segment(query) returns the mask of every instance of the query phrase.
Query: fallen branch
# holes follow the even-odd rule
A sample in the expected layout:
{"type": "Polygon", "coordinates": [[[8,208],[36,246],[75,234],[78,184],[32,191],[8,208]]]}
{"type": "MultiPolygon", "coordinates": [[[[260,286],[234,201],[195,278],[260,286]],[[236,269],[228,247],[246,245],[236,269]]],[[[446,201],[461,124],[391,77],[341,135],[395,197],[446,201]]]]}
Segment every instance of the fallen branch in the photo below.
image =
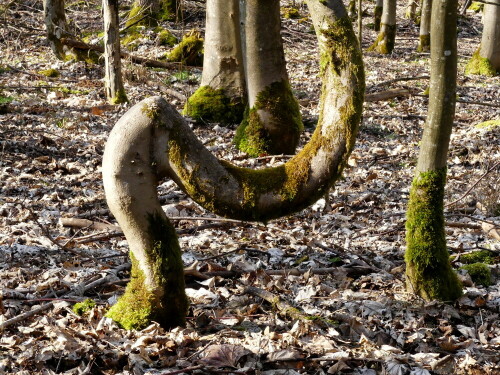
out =
{"type": "Polygon", "coordinates": [[[88,229],[101,230],[106,230],[114,232],[121,232],[120,227],[116,225],[103,223],[85,219],[71,218],[60,218],[59,223],[64,227],[72,227],[88,229]]]}
{"type": "Polygon", "coordinates": [[[373,102],[386,100],[398,97],[405,96],[410,96],[411,92],[407,89],[399,88],[395,88],[397,89],[393,89],[374,93],[369,93],[365,95],[365,102],[373,102]]]}
{"type": "Polygon", "coordinates": [[[424,76],[409,77],[405,77],[397,78],[381,82],[377,84],[373,85],[368,88],[368,90],[372,89],[376,87],[386,86],[387,85],[398,82],[406,81],[421,80],[430,79],[430,76],[426,75],[422,75],[424,76]]]}

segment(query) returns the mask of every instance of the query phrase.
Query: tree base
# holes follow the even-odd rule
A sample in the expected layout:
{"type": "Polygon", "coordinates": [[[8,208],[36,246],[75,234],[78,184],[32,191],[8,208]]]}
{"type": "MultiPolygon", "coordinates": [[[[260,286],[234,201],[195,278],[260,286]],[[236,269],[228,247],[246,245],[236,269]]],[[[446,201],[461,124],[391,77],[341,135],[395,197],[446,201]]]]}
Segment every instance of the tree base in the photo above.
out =
{"type": "Polygon", "coordinates": [[[369,51],[377,52],[381,54],[391,54],[394,48],[395,43],[396,29],[396,25],[390,25],[382,24],[381,27],[382,31],[378,34],[377,38],[373,44],[368,48],[368,52],[369,51]]]}
{"type": "Polygon", "coordinates": [[[429,52],[430,50],[430,34],[426,34],[428,35],[420,35],[419,38],[419,44],[417,48],[417,52],[429,52]]]}
{"type": "Polygon", "coordinates": [[[491,76],[495,76],[500,73],[500,71],[498,71],[494,68],[489,60],[480,56],[480,47],[473,55],[466,66],[465,71],[465,75],[476,75],[491,76]]]}

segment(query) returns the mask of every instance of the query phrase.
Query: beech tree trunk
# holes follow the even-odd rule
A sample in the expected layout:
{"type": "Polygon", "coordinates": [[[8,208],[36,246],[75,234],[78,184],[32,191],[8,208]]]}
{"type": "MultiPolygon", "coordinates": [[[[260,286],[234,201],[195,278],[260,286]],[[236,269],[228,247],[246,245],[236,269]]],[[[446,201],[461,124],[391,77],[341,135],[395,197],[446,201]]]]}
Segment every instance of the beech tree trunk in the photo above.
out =
{"type": "Polygon", "coordinates": [[[171,20],[173,19],[178,20],[182,18],[182,14],[180,6],[180,0],[135,0],[132,8],[129,13],[127,23],[126,21],[126,26],[145,24],[145,25],[156,26],[160,20],[171,20]]]}
{"type": "Polygon", "coordinates": [[[383,11],[381,21],[381,28],[376,40],[368,50],[371,51],[375,51],[382,54],[388,54],[392,53],[395,44],[396,28],[396,0],[383,0],[383,11]]]}
{"type": "Polygon", "coordinates": [[[118,0],[103,0],[104,37],[105,75],[105,91],[108,101],[112,104],[118,104],[127,102],[127,99],[122,79],[121,68],[120,40],[119,33],[118,0]]]}
{"type": "Polygon", "coordinates": [[[68,26],[67,25],[65,14],[65,4],[64,0],[44,0],[43,3],[44,17],[44,21],[47,33],[47,37],[49,45],[57,58],[61,60],[65,59],[64,47],[60,40],[67,35],[66,31],[68,26]]]}
{"type": "Polygon", "coordinates": [[[475,53],[469,62],[466,68],[466,74],[477,74],[491,76],[500,74],[500,0],[489,0],[484,6],[483,22],[484,26],[482,34],[481,44],[479,48],[475,53]]]}
{"type": "Polygon", "coordinates": [[[206,7],[206,26],[204,50],[203,70],[200,88],[188,99],[183,114],[189,116],[198,121],[219,122],[232,124],[241,122],[246,104],[246,89],[239,20],[239,0],[207,0],[206,7]]]}
{"type": "Polygon", "coordinates": [[[409,290],[427,300],[437,299],[445,301],[453,301],[462,295],[461,285],[451,266],[446,245],[443,207],[444,191],[446,176],[447,155],[455,111],[457,63],[457,0],[435,0],[432,9],[431,40],[431,73],[428,115],[424,130],[414,179],[411,188],[407,214],[406,231],[407,248],[405,256],[407,281],[409,290]]]}
{"type": "Polygon", "coordinates": [[[376,31],[380,31],[381,17],[382,17],[383,9],[383,0],[376,0],[376,4],[374,10],[374,30],[376,31]]]}
{"type": "Polygon", "coordinates": [[[235,143],[239,149],[253,156],[264,154],[294,154],[303,127],[299,107],[290,87],[286,66],[281,36],[280,9],[278,0],[248,0],[244,3],[245,9],[241,12],[244,16],[242,22],[244,26],[245,70],[248,94],[249,108],[235,136],[235,143]]]}
{"type": "Polygon", "coordinates": [[[417,48],[417,52],[428,52],[430,49],[430,34],[431,22],[432,4],[432,0],[422,0],[421,15],[419,35],[419,44],[417,48]]]}
{"type": "Polygon", "coordinates": [[[195,136],[184,119],[164,100],[158,97],[148,98],[131,108],[115,125],[106,144],[103,160],[103,181],[108,204],[126,236],[130,249],[132,261],[132,278],[119,302],[111,308],[107,315],[126,328],[140,328],[153,318],[166,328],[183,324],[187,303],[184,291],[182,265],[179,246],[175,233],[160,205],[156,190],[157,181],[165,177],[171,178],[200,205],[219,215],[245,220],[265,221],[301,210],[319,199],[341,174],[353,147],[361,116],[365,89],[362,56],[351,22],[341,0],[307,0],[317,35],[322,65],[321,73],[322,87],[319,122],[311,139],[304,149],[285,164],[277,167],[255,170],[237,167],[212,155],[195,136]]]}

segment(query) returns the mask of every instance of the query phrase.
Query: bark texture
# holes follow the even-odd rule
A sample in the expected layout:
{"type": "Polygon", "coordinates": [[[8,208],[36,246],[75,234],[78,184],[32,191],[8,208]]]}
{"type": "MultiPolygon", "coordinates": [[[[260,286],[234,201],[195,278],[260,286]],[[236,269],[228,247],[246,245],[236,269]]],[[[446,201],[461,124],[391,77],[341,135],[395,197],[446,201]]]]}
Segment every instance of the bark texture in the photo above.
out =
{"type": "Polygon", "coordinates": [[[443,207],[444,190],[446,179],[446,169],[447,155],[455,111],[457,62],[456,26],[457,22],[457,0],[434,0],[432,11],[431,39],[431,75],[428,116],[422,139],[416,171],[411,190],[407,214],[406,232],[407,246],[405,257],[408,289],[427,300],[437,299],[447,301],[456,300],[462,293],[461,285],[451,266],[446,246],[443,207]]]}
{"type": "Polygon", "coordinates": [[[431,22],[432,4],[432,0],[422,0],[421,15],[419,34],[419,44],[417,48],[417,52],[428,52],[430,49],[430,32],[431,22]]]}
{"type": "Polygon", "coordinates": [[[395,44],[396,28],[396,0],[383,0],[383,9],[381,21],[381,28],[376,40],[368,50],[371,51],[375,51],[382,54],[388,54],[392,53],[395,44]]]}
{"type": "Polygon", "coordinates": [[[374,10],[374,30],[376,31],[380,31],[381,17],[382,17],[383,9],[383,0],[376,0],[376,2],[374,10]]]}
{"type": "Polygon", "coordinates": [[[104,37],[105,59],[105,91],[108,101],[112,104],[118,104],[127,102],[127,99],[122,79],[119,30],[118,5],[118,0],[103,0],[104,37]]]}
{"type": "Polygon", "coordinates": [[[65,4],[64,0],[43,0],[44,20],[47,33],[47,38],[50,46],[56,57],[61,60],[65,59],[64,47],[60,40],[67,35],[66,31],[68,26],[67,25],[64,8],[65,4]]]}
{"type": "Polygon", "coordinates": [[[208,0],[206,6],[206,25],[202,79],[200,87],[187,101],[183,114],[189,116],[198,121],[230,123],[239,123],[242,119],[246,101],[246,89],[240,33],[239,16],[239,0],[208,0]]]}
{"type": "Polygon", "coordinates": [[[300,134],[303,129],[299,107],[292,93],[287,73],[282,41],[280,33],[280,9],[278,0],[263,1],[259,0],[249,0],[244,2],[243,19],[244,28],[243,33],[245,41],[245,68],[249,107],[235,137],[235,143],[239,149],[253,156],[257,156],[261,154],[293,154],[298,143],[300,134]]]}
{"type": "Polygon", "coordinates": [[[302,151],[283,166],[258,170],[240,168],[215,157],[201,144],[182,117],[164,100],[158,97],[149,98],[131,108],[113,128],[106,146],[103,161],[103,179],[108,204],[127,237],[134,264],[133,279],[118,303],[110,312],[110,316],[124,326],[132,326],[128,321],[139,322],[133,326],[139,326],[149,319],[158,319],[163,326],[169,327],[183,323],[186,304],[183,288],[182,264],[177,239],[158,201],[156,190],[157,181],[165,176],[171,178],[200,205],[219,215],[246,220],[266,221],[303,209],[321,197],[340,175],[352,150],[361,116],[365,87],[361,52],[352,26],[341,0],[316,1],[309,0],[308,4],[319,41],[322,85],[319,122],[311,140],[302,151]],[[129,301],[141,301],[136,306],[129,301]]]}

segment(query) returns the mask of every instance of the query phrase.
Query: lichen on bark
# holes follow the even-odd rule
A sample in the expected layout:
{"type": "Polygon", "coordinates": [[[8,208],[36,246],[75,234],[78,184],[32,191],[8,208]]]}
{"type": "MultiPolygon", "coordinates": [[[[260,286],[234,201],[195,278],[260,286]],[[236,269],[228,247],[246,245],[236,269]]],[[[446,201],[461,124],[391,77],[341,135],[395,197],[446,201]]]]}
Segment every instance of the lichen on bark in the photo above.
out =
{"type": "Polygon", "coordinates": [[[407,249],[405,255],[405,260],[407,264],[407,275],[408,289],[428,300],[437,299],[445,301],[453,301],[462,295],[462,288],[456,274],[451,267],[445,239],[443,206],[444,190],[446,178],[446,168],[436,171],[421,172],[414,178],[411,189],[407,212],[406,233],[407,249]]]}

